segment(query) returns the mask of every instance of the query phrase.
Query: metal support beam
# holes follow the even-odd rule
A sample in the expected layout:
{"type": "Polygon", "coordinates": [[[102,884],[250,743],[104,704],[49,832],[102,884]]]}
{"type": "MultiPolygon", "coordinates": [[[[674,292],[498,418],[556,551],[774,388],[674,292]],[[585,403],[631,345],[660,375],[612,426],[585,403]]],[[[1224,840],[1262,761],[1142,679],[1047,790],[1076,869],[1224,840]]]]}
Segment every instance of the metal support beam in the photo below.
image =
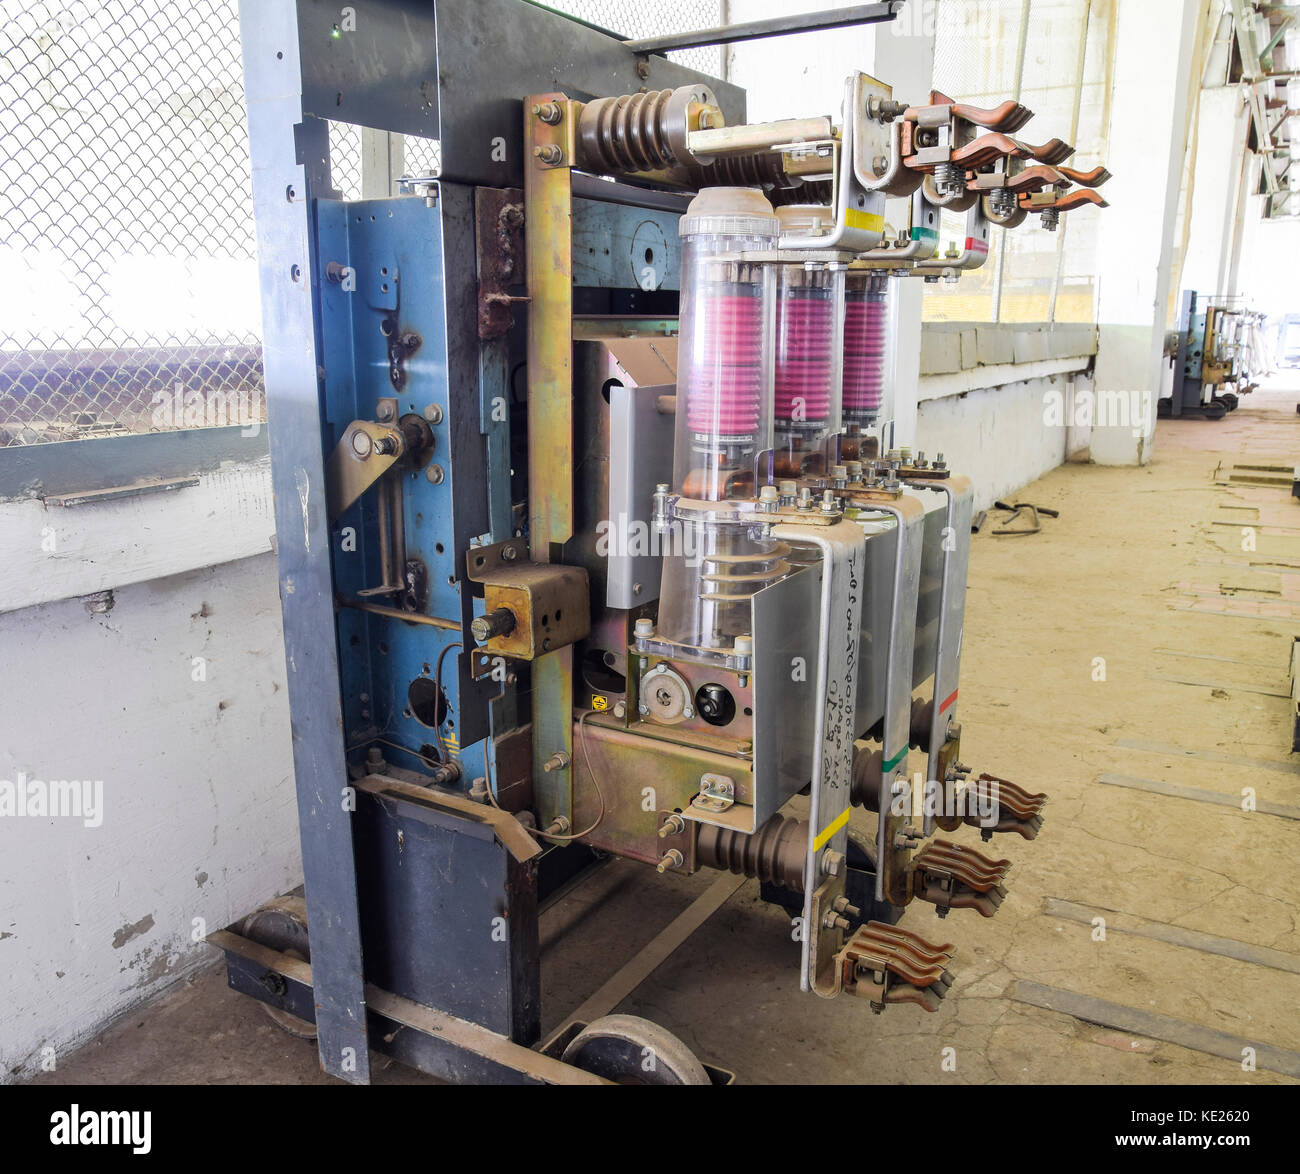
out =
{"type": "Polygon", "coordinates": [[[903,6],[903,0],[890,0],[886,2],[858,5],[848,8],[782,16],[744,23],[642,39],[624,41],[625,47],[634,52],[644,54],[660,54],[671,51],[706,47],[808,32],[822,31],[892,21],[903,6]]]}
{"type": "MultiPolygon", "coordinates": [[[[530,559],[547,564],[574,532],[574,437],[573,394],[572,165],[578,105],[561,93],[552,93],[525,98],[525,242],[528,297],[528,423],[530,559]],[[548,124],[528,111],[550,103],[561,111],[560,121],[548,124]]],[[[572,819],[572,759],[573,649],[568,646],[540,657],[533,665],[532,714],[534,792],[542,828],[557,818],[572,819]]]]}
{"type": "Polygon", "coordinates": [[[278,561],[303,866],[316,967],[314,988],[321,1068],[355,1084],[369,1082],[369,1057],[357,885],[350,814],[342,800],[347,777],[331,559],[331,533],[326,511],[324,416],[318,303],[323,276],[316,243],[315,198],[331,192],[325,122],[304,116],[298,12],[295,0],[242,0],[240,14],[264,332],[264,362],[270,434],[278,561]]]}

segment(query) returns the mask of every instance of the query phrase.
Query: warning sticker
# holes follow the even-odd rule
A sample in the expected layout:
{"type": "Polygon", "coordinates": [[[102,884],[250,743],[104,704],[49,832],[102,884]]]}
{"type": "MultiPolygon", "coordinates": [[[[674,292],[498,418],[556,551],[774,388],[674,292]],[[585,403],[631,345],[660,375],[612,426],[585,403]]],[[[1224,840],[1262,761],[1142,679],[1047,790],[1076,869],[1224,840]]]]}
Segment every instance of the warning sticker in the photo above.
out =
{"type": "Polygon", "coordinates": [[[601,695],[593,695],[592,702],[592,709],[598,711],[606,711],[609,707],[609,698],[601,695]]]}

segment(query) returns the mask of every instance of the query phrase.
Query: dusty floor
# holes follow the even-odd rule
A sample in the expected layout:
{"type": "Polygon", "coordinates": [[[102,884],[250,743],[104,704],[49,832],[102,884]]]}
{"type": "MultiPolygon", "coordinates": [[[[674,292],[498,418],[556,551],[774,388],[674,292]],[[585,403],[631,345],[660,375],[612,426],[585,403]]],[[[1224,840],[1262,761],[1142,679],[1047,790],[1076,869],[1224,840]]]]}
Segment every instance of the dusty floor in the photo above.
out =
{"type": "MultiPolygon", "coordinates": [[[[798,992],[798,960],[785,913],[759,902],[756,882],[748,883],[620,1006],[676,1031],[703,1059],[732,1068],[741,1082],[1290,1082],[1289,1077],[1030,1006],[1012,997],[1018,979],[1041,983],[1300,1053],[1300,974],[1115,931],[1095,942],[1091,926],[1047,913],[1052,897],[1205,933],[1300,956],[1295,819],[1102,783],[1105,773],[1197,787],[1235,797],[1251,786],[1261,803],[1300,806],[1300,767],[1290,763],[1289,647],[1300,628],[1300,507],[1286,489],[1214,484],[1219,463],[1292,464],[1300,455],[1300,391],[1257,392],[1224,422],[1161,421],[1152,465],[1134,470],[1072,465],[1055,470],[1016,496],[1062,512],[1033,538],[975,537],[970,577],[961,708],[964,761],[1052,795],[1043,832],[1035,843],[1000,835],[986,851],[1014,860],[1008,899],[992,921],[961,910],[940,923],[930,906],[912,905],[902,925],[957,945],[955,987],[938,1014],[902,1005],[875,1017],[863,1001],[826,1002],[798,992]],[[1242,550],[1245,526],[1253,527],[1255,550],[1242,550]]],[[[61,1082],[323,1082],[312,1045],[281,1034],[213,968],[136,1014],[41,1078],[61,1082]]],[[[622,862],[611,862],[552,908],[543,919],[545,1029],[558,1023],[715,878],[660,878],[622,862]]],[[[426,1079],[395,1063],[375,1074],[380,1083],[426,1079]]],[[[977,831],[964,827],[954,838],[980,847],[977,831]]]]}

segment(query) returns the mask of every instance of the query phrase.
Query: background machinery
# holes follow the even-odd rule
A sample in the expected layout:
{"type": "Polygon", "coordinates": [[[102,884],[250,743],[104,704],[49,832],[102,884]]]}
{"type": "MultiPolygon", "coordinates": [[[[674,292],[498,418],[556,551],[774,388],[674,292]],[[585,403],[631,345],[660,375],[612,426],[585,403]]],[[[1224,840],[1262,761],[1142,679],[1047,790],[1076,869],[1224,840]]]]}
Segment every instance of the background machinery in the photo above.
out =
{"type": "Polygon", "coordinates": [[[1198,415],[1208,419],[1220,419],[1238,406],[1240,396],[1253,392],[1269,366],[1263,335],[1264,314],[1246,308],[1238,297],[1205,298],[1190,289],[1182,294],[1178,329],[1169,333],[1165,348],[1172,370],[1172,393],[1157,402],[1159,417],[1198,415]]]}
{"type": "MultiPolygon", "coordinates": [[[[989,229],[1096,203],[1105,172],[1066,169],[1069,146],[1014,138],[1031,113],[1015,101],[980,110],[935,93],[913,106],[861,72],[847,78],[840,115],[747,124],[743,92],[666,60],[655,42],[631,42],[519,0],[387,0],[340,37],[334,9],[310,0],[245,0],[241,11],[258,225],[280,570],[306,897],[278,901],[211,939],[226,952],[230,983],[316,1036],[326,1071],[365,1082],[373,1049],[449,1079],[554,1082],[603,1078],[705,1083],[711,1072],[655,1025],[617,1014],[540,1040],[537,901],[599,854],[617,854],[663,873],[722,868],[761,880],[763,896],[791,911],[804,991],[935,1008],[950,986],[950,948],[894,924],[911,901],[994,914],[1008,865],[950,837],[963,825],[1035,838],[1046,798],[959,762],[958,681],[972,487],[942,459],[892,445],[892,286],[909,276],[952,281],[987,258],[989,229]],[[440,173],[408,177],[409,196],[346,203],[330,186],[325,118],[440,140],[440,173]],[[937,216],[944,207],[966,215],[965,246],[938,255],[937,216]],[[878,813],[874,842],[848,832],[852,805],[878,813]],[[908,219],[901,231],[885,226],[889,197],[908,219]],[[784,809],[806,793],[807,820],[784,809]]],[[[890,20],[899,4],[875,4],[853,19],[890,20]]],[[[818,28],[840,12],[795,19],[818,28]]]]}

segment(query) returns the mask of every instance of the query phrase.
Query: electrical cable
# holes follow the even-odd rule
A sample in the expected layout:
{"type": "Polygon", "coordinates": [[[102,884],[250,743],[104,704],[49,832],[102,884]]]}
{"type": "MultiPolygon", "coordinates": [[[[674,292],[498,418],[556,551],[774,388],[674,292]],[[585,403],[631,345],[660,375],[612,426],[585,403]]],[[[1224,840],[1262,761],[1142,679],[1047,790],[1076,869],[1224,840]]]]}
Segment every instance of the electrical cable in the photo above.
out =
{"type": "MultiPolygon", "coordinates": [[[[589,827],[578,833],[562,834],[548,834],[542,829],[522,824],[531,833],[550,842],[569,842],[591,833],[601,824],[606,813],[604,794],[590,760],[585,723],[594,710],[586,710],[581,716],[578,723],[578,735],[584,761],[599,799],[599,811],[596,819],[589,827]]],[[[489,747],[484,748],[484,762],[486,793],[490,804],[499,810],[503,810],[494,794],[489,747]]],[[[442,701],[442,670],[445,656],[453,648],[463,648],[463,644],[457,640],[444,646],[436,662],[435,677],[438,701],[442,701]]],[[[442,735],[441,722],[436,728],[440,753],[445,764],[448,759],[442,735]]]]}
{"type": "Polygon", "coordinates": [[[552,834],[538,828],[527,828],[535,835],[551,842],[571,842],[589,834],[599,826],[606,813],[604,794],[590,760],[587,743],[585,721],[595,710],[586,710],[581,716],[578,723],[578,737],[587,769],[599,799],[599,812],[596,819],[589,827],[578,833],[560,834],[552,834]]]}

